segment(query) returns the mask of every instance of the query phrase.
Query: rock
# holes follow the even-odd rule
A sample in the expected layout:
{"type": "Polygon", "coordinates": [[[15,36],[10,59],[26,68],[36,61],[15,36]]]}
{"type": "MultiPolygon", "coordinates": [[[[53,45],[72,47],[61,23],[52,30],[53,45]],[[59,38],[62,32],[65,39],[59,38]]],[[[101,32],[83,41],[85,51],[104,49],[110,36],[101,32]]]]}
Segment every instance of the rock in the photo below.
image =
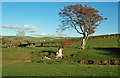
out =
{"type": "Polygon", "coordinates": [[[46,59],[50,60],[51,58],[44,56],[43,59],[46,59]]]}
{"type": "Polygon", "coordinates": [[[99,60],[94,63],[100,65],[101,64],[101,60],[99,60]]]}
{"type": "Polygon", "coordinates": [[[84,60],[80,62],[81,65],[88,64],[93,64],[94,62],[95,61],[88,60],[84,60]]]}
{"type": "Polygon", "coordinates": [[[31,62],[31,60],[27,60],[24,62],[31,62]]]}
{"type": "Polygon", "coordinates": [[[110,61],[105,60],[100,62],[105,65],[110,63],[108,62],[110,61]]]}
{"type": "Polygon", "coordinates": [[[80,62],[81,65],[88,64],[88,61],[84,60],[80,62]]]}
{"type": "Polygon", "coordinates": [[[93,64],[94,62],[95,61],[88,60],[88,64],[93,64]]]}

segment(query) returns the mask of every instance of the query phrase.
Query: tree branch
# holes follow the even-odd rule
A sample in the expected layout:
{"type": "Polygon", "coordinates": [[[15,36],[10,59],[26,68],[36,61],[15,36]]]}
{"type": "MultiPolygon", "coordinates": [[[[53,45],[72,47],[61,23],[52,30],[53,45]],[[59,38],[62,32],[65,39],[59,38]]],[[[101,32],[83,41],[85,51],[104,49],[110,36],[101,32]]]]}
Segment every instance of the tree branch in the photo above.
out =
{"type": "MultiPolygon", "coordinates": [[[[73,26],[75,29],[79,34],[84,34],[80,32],[79,32],[75,25],[73,21],[72,22],[72,24],[75,26],[73,26]]],[[[73,20],[71,16],[69,18],[72,20],[73,20]]],[[[74,20],[76,23],[76,24],[78,23],[74,20]]],[[[84,31],[82,30],[81,30],[82,32],[84,31]]],[[[81,27],[81,29],[82,29],[82,28],[81,27]]]]}
{"type": "Polygon", "coordinates": [[[84,34],[80,32],[79,32],[74,23],[73,21],[72,24],[73,24],[75,29],[79,34],[84,34]]]}
{"type": "MultiPolygon", "coordinates": [[[[78,23],[81,30],[83,33],[83,30],[80,23],[78,23]]],[[[76,16],[78,21],[80,21],[78,18],[77,14],[76,16]]]]}

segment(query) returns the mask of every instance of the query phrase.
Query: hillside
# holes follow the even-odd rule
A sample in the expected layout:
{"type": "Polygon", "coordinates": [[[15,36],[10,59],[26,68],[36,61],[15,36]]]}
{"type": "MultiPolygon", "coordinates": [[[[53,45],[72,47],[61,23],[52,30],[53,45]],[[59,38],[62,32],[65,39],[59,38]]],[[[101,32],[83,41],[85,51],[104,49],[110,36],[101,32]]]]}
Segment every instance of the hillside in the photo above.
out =
{"type": "MultiPolygon", "coordinates": [[[[120,51],[119,53],[120,47],[118,46],[119,38],[120,37],[112,37],[108,38],[104,38],[90,39],[88,40],[86,45],[86,49],[84,50],[79,49],[80,46],[82,41],[80,40],[78,41],[79,38],[67,39],[68,41],[75,40],[72,44],[72,45],[65,46],[63,49],[63,58],[61,59],[55,59],[55,55],[59,48],[60,44],[51,44],[42,46],[34,47],[19,47],[3,48],[2,51],[2,58],[3,64],[2,62],[3,68],[3,76],[30,76],[28,75],[35,76],[117,76],[118,74],[118,63],[113,63],[112,65],[108,63],[97,63],[97,61],[107,61],[116,60],[116,61],[120,60],[120,51]],[[85,64],[82,65],[81,62],[86,61],[88,60],[93,61],[94,61],[94,63],[89,65],[85,64]],[[50,60],[45,60],[43,59],[44,55],[52,59],[50,60]],[[90,71],[87,71],[88,70],[90,71]]],[[[35,39],[30,37],[26,39],[35,39]]],[[[36,41],[38,38],[36,39],[35,37],[36,41]]]]}
{"type": "MultiPolygon", "coordinates": [[[[97,38],[92,38],[88,40],[86,45],[86,49],[84,50],[79,49],[80,46],[82,41],[81,38],[62,39],[56,40],[56,42],[59,42],[59,40],[65,40],[74,42],[71,44],[73,45],[68,45],[63,48],[63,58],[61,59],[55,59],[55,55],[59,48],[60,44],[46,44],[42,46],[30,47],[18,47],[2,48],[2,56],[3,76],[118,76],[118,63],[115,63],[111,64],[107,62],[114,61],[120,61],[120,51],[119,53],[120,48],[118,45],[119,39],[120,37],[105,37],[107,38],[95,37],[97,38]],[[87,64],[83,64],[84,61],[88,61],[88,60],[92,62],[92,61],[95,63],[87,64]],[[51,60],[47,60],[43,59],[44,55],[52,59],[51,60]],[[97,63],[100,61],[102,61],[101,63],[97,63]],[[108,63],[103,63],[106,62],[108,63]]],[[[41,38],[37,38],[25,37],[24,40],[28,39],[29,40],[33,40],[33,42],[35,42],[41,38]]],[[[8,37],[7,40],[14,40],[13,42],[15,41],[16,37],[10,37],[10,39],[8,37]]],[[[41,42],[37,42],[37,45],[41,44],[41,42]]],[[[52,39],[50,38],[45,38],[48,39],[52,39]]]]}

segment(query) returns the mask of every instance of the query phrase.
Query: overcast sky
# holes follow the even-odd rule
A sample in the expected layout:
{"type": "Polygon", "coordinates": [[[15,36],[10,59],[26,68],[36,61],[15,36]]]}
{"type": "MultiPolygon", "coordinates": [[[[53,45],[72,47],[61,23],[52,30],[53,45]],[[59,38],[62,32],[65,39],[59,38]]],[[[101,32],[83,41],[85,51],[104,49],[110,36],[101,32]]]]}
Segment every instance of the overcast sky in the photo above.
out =
{"type": "Polygon", "coordinates": [[[83,4],[83,5],[86,4],[89,6],[91,6],[98,10],[99,10],[100,13],[103,13],[103,17],[109,18],[108,19],[108,20],[100,25],[96,31],[93,35],[97,35],[110,34],[117,33],[118,31],[118,3],[116,2],[3,2],[2,5],[2,27],[3,25],[2,31],[2,35],[7,36],[15,36],[18,30],[20,29],[24,29],[26,32],[26,36],[30,36],[51,35],[69,36],[76,37],[82,36],[83,35],[79,35],[74,29],[72,30],[67,30],[61,33],[56,33],[56,29],[59,25],[60,23],[59,18],[60,20],[59,14],[60,8],[64,8],[63,7],[68,5],[83,4]]]}

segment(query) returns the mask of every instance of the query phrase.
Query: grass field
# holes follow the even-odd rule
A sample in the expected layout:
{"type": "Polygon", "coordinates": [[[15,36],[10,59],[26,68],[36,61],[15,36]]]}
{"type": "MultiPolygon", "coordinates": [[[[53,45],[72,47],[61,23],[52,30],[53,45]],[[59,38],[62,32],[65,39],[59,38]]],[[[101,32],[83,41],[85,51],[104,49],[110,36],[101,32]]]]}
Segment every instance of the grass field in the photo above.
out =
{"type": "MultiPolygon", "coordinates": [[[[1,38],[6,38],[10,40],[11,42],[12,40],[12,43],[21,41],[22,42],[25,40],[34,41],[36,43],[44,42],[45,39],[45,42],[52,42],[55,41],[53,42],[65,40],[64,38],[62,39],[58,37],[39,37],[41,38],[37,37],[31,37],[27,36],[23,37],[9,36],[6,36],[1,38]],[[51,40],[52,38],[52,41],[51,40]]],[[[77,39],[75,38],[69,37],[69,39],[77,39]]]]}
{"type": "MultiPolygon", "coordinates": [[[[56,53],[59,46],[59,44],[55,45],[46,45],[42,47],[31,48],[23,47],[4,48],[2,50],[2,57],[3,63],[2,72],[3,76],[118,76],[118,71],[119,73],[118,66],[119,65],[94,65],[96,64],[90,65],[80,65],[78,61],[85,60],[91,60],[95,61],[100,60],[120,60],[120,51],[119,53],[120,47],[118,47],[118,37],[114,37],[114,38],[103,39],[99,39],[93,40],[95,39],[88,40],[86,45],[86,49],[84,50],[79,49],[81,42],[81,41],[76,42],[71,45],[68,46],[63,49],[63,54],[64,58],[62,59],[55,59],[55,53],[56,53]],[[42,57],[45,56],[45,55],[51,58],[51,60],[42,60],[41,62],[42,57]],[[29,59],[34,62],[23,62],[28,59],[29,57],[29,59]],[[31,53],[32,52],[34,53],[31,53]]],[[[37,39],[39,39],[38,37],[37,39]]]]}
{"type": "Polygon", "coordinates": [[[48,64],[32,63],[28,63],[20,62],[22,63],[17,63],[5,66],[4,68],[3,66],[3,76],[117,76],[118,74],[118,66],[116,65],[110,66],[112,65],[105,65],[107,66],[103,65],[81,65],[77,64],[73,65],[67,64],[48,64]]]}

